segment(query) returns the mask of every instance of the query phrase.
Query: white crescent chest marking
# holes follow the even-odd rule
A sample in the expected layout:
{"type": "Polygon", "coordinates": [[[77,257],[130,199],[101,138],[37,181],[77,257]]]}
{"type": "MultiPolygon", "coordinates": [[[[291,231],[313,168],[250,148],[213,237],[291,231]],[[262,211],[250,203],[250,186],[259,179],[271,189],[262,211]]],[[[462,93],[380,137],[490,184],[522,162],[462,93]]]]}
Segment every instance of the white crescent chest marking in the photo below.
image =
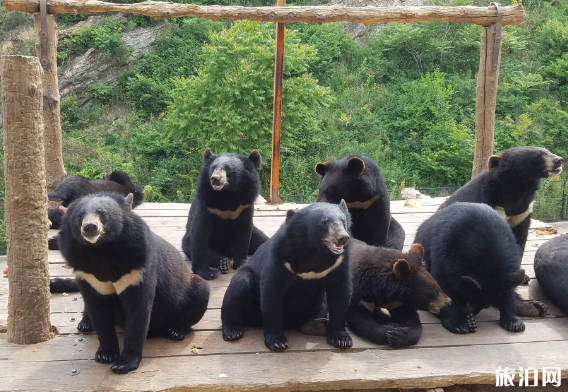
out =
{"type": "Polygon", "coordinates": [[[525,220],[533,211],[534,200],[533,202],[531,202],[526,211],[520,214],[511,216],[507,216],[503,207],[499,206],[495,207],[495,209],[501,217],[507,221],[511,228],[515,227],[525,220]]]}
{"type": "Polygon", "coordinates": [[[404,305],[403,303],[399,301],[395,301],[388,303],[384,304],[380,304],[377,306],[375,302],[370,302],[362,300],[361,299],[360,304],[362,305],[368,310],[372,312],[374,311],[376,307],[382,308],[388,310],[392,310],[404,305]]]}
{"type": "Polygon", "coordinates": [[[359,201],[347,203],[346,204],[349,209],[368,209],[375,201],[379,199],[379,195],[377,194],[370,199],[366,201],[362,202],[359,201]]]}
{"type": "Polygon", "coordinates": [[[123,275],[120,279],[115,282],[106,281],[106,282],[99,281],[94,275],[81,271],[75,271],[75,275],[77,279],[82,279],[88,283],[99,293],[103,295],[121,294],[126,288],[139,284],[143,278],[143,270],[139,269],[133,269],[130,273],[123,275]]]}
{"type": "Polygon", "coordinates": [[[243,210],[250,207],[250,205],[240,205],[237,209],[233,211],[229,210],[222,210],[214,208],[209,208],[207,209],[209,212],[218,216],[222,219],[228,220],[229,219],[233,220],[238,218],[238,217],[243,210]]]}
{"type": "Polygon", "coordinates": [[[334,264],[325,270],[320,272],[316,272],[312,271],[308,272],[298,273],[292,270],[290,263],[286,262],[284,265],[289,271],[302,278],[307,280],[312,279],[319,279],[324,277],[339,266],[342,262],[344,256],[339,256],[334,264]]]}

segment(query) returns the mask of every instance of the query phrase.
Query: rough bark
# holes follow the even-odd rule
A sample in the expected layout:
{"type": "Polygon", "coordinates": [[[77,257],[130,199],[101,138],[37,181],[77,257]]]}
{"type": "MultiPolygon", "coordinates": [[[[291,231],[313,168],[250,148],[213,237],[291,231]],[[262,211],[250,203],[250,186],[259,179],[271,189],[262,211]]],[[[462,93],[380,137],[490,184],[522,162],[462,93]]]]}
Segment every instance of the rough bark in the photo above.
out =
{"type": "Polygon", "coordinates": [[[495,114],[500,62],[501,46],[501,42],[496,43],[499,47],[499,53],[497,65],[497,69],[493,72],[492,67],[493,55],[494,51],[496,27],[493,25],[483,29],[481,44],[480,62],[477,83],[476,112],[476,128],[474,161],[472,171],[472,179],[488,167],[488,159],[493,154],[494,142],[495,114]]]}
{"type": "MultiPolygon", "coordinates": [[[[303,22],[318,24],[342,21],[357,22],[366,25],[385,23],[407,23],[432,20],[440,20],[461,23],[469,23],[487,26],[496,22],[497,12],[494,6],[486,7],[465,6],[451,7],[432,6],[418,7],[407,6],[403,7],[337,7],[323,6],[259,7],[225,6],[184,4],[150,1],[133,4],[122,4],[110,3],[94,0],[48,0],[47,10],[49,14],[66,13],[76,14],[113,11],[117,12],[141,14],[155,18],[165,18],[189,16],[206,18],[214,21],[223,19],[294,23],[303,22]]],[[[39,12],[39,2],[32,0],[4,0],[4,7],[9,11],[22,11],[32,13],[39,12]]],[[[523,5],[519,5],[503,7],[503,25],[519,25],[524,17],[523,5]]]]}
{"type": "Polygon", "coordinates": [[[42,108],[43,104],[42,83],[42,69],[38,58],[23,56],[3,56],[0,68],[2,88],[3,138],[5,181],[5,212],[7,251],[9,275],[8,322],[7,332],[8,340],[20,344],[30,344],[47,340],[52,337],[50,320],[50,303],[47,237],[48,224],[47,215],[47,199],[44,156],[42,108]]]}
{"type": "MultiPolygon", "coordinates": [[[[47,56],[48,64],[43,67],[42,87],[43,89],[43,109],[45,164],[47,192],[52,192],[61,181],[67,175],[63,164],[62,149],[62,133],[60,121],[60,96],[58,86],[57,63],[57,26],[53,15],[47,15],[46,21],[48,45],[47,46],[47,56]]],[[[40,38],[41,22],[40,13],[34,14],[34,28],[36,35],[36,51],[37,55],[41,60],[40,43],[40,38]]]]}

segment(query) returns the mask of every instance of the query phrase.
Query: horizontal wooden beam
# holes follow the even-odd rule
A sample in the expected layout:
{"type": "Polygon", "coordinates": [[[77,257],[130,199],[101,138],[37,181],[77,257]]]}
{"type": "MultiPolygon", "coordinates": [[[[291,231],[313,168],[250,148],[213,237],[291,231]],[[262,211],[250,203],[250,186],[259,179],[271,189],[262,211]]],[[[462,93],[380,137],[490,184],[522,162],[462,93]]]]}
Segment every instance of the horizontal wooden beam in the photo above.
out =
{"type": "MultiPolygon", "coordinates": [[[[485,26],[495,23],[498,13],[494,6],[484,7],[467,6],[445,7],[438,6],[370,7],[305,6],[275,7],[253,7],[182,4],[167,2],[153,1],[131,4],[120,4],[91,0],[48,0],[47,9],[50,14],[66,13],[79,14],[83,13],[114,12],[132,13],[144,15],[154,18],[188,17],[201,17],[215,21],[224,19],[290,23],[303,22],[316,24],[342,21],[357,22],[366,25],[390,23],[406,23],[436,20],[475,24],[485,26]]],[[[39,0],[4,0],[4,7],[9,11],[39,12],[39,0]]],[[[523,5],[519,5],[503,7],[502,25],[519,25],[524,17],[523,5]]]]}

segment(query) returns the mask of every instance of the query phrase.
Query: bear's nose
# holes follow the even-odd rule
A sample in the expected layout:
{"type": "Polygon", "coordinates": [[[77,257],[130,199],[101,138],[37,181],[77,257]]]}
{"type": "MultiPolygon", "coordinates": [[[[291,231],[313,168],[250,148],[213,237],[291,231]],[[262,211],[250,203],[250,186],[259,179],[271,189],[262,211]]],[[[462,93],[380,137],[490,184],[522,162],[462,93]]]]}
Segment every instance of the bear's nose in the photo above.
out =
{"type": "Polygon", "coordinates": [[[346,234],[339,234],[336,239],[336,245],[344,245],[348,243],[350,236],[346,234]]]}
{"type": "Polygon", "coordinates": [[[554,163],[557,165],[559,165],[563,163],[563,158],[559,156],[558,156],[554,159],[554,163]]]}
{"type": "Polygon", "coordinates": [[[98,227],[96,223],[89,222],[82,225],[82,230],[85,235],[89,236],[93,236],[97,234],[98,228],[98,227]]]}
{"type": "Polygon", "coordinates": [[[221,185],[220,176],[216,175],[212,175],[210,179],[212,185],[221,185]]]}

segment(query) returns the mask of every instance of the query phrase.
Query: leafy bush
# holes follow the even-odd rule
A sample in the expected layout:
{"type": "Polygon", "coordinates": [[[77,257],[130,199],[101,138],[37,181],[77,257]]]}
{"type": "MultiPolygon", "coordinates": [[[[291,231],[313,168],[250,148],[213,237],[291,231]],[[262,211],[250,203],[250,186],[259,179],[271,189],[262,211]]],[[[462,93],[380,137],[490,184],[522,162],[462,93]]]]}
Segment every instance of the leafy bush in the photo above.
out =
{"type": "Polygon", "coordinates": [[[65,41],[70,48],[72,53],[76,55],[86,52],[89,48],[93,47],[99,50],[105,56],[110,56],[113,51],[117,49],[122,45],[125,45],[121,38],[124,27],[127,20],[120,18],[108,18],[103,24],[94,26],[84,27],[69,37],[65,41]]]}

